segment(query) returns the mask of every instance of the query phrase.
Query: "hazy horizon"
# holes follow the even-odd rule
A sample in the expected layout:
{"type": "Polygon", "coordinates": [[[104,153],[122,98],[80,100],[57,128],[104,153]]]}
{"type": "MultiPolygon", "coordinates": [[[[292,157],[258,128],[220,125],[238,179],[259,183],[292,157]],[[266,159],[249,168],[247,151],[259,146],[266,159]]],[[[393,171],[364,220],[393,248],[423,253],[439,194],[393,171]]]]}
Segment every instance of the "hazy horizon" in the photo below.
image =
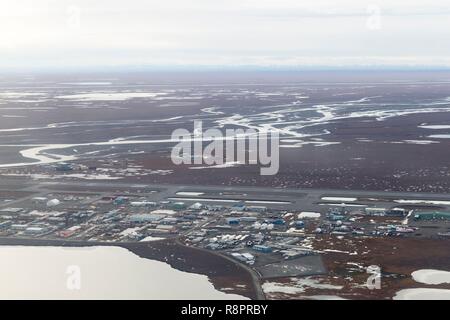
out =
{"type": "Polygon", "coordinates": [[[327,0],[320,0],[310,3],[288,0],[250,0],[240,1],[234,0],[223,3],[201,0],[188,4],[180,0],[150,1],[136,0],[131,2],[113,1],[62,0],[58,1],[4,0],[0,13],[0,71],[53,70],[83,70],[140,68],[156,70],[203,69],[304,69],[308,70],[317,69],[446,69],[450,67],[450,43],[446,41],[450,28],[450,11],[445,1],[439,0],[426,1],[367,1],[345,0],[337,4],[327,0]]]}

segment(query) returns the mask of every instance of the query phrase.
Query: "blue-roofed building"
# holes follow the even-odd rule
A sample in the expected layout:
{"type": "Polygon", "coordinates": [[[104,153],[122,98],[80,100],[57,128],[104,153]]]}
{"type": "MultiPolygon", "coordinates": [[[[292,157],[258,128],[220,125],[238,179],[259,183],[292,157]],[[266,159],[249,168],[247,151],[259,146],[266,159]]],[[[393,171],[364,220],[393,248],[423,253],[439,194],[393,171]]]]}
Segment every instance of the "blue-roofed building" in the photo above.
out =
{"type": "Polygon", "coordinates": [[[118,197],[116,197],[113,202],[116,205],[121,205],[125,204],[128,200],[128,198],[120,196],[118,197]]]}
{"type": "Polygon", "coordinates": [[[148,214],[136,214],[129,216],[129,221],[132,222],[138,223],[151,222],[156,222],[161,220],[166,217],[164,216],[166,215],[148,214]]]}
{"type": "Polygon", "coordinates": [[[304,222],[299,220],[300,221],[295,221],[295,228],[300,229],[304,228],[305,226],[304,222]]]}
{"type": "Polygon", "coordinates": [[[246,207],[244,202],[241,202],[234,204],[232,207],[233,210],[238,211],[243,211],[247,208],[246,207]]]}
{"type": "Polygon", "coordinates": [[[66,172],[68,171],[72,171],[73,169],[73,168],[70,164],[66,163],[60,163],[56,165],[55,166],[56,171],[66,172]]]}
{"type": "Polygon", "coordinates": [[[284,225],[285,223],[285,221],[284,220],[280,218],[281,219],[268,219],[264,221],[267,223],[277,225],[284,225]]]}
{"type": "Polygon", "coordinates": [[[227,218],[226,220],[228,224],[233,225],[238,225],[240,221],[239,220],[238,218],[227,218]]]}
{"type": "Polygon", "coordinates": [[[272,252],[272,248],[268,246],[260,245],[254,245],[253,248],[254,250],[265,253],[269,253],[272,252]]]}

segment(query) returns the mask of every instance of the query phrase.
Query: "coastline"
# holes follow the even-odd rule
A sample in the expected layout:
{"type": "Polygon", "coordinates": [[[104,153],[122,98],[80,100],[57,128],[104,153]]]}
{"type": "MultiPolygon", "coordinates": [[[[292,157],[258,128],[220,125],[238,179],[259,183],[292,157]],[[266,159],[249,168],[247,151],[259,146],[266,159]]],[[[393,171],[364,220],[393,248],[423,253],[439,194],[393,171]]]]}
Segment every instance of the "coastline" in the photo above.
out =
{"type": "Polygon", "coordinates": [[[220,254],[214,253],[196,248],[183,245],[173,239],[149,242],[125,242],[119,243],[97,242],[91,242],[71,240],[45,239],[13,238],[0,237],[0,246],[40,246],[73,247],[110,246],[122,247],[132,252],[142,258],[164,262],[168,264],[172,267],[180,271],[205,275],[209,278],[215,289],[223,292],[241,295],[251,299],[264,299],[261,296],[261,289],[256,287],[260,283],[255,283],[254,278],[249,269],[242,266],[230,258],[225,257],[220,254]]]}

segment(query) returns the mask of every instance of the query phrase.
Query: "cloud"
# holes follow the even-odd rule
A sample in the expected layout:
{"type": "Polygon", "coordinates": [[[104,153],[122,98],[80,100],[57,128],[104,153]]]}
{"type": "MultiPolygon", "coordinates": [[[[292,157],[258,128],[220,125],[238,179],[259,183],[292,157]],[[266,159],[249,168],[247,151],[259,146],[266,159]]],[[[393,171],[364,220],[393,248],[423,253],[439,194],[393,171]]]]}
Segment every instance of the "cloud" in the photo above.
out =
{"type": "Polygon", "coordinates": [[[350,66],[359,64],[372,65],[449,65],[450,45],[448,41],[450,26],[450,13],[446,1],[391,0],[387,1],[342,0],[338,2],[321,0],[309,1],[285,0],[233,0],[221,1],[199,0],[190,2],[181,0],[137,0],[129,1],[107,0],[3,0],[0,5],[0,68],[43,68],[54,67],[147,65],[151,66],[172,65],[261,65],[350,66]]]}

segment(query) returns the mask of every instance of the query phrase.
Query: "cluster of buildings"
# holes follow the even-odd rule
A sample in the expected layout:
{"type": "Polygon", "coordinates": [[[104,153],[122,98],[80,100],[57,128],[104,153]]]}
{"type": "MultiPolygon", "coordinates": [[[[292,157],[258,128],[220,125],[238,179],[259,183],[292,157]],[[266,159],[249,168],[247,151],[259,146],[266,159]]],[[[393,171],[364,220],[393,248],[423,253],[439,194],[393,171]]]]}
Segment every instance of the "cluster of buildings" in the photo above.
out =
{"type": "Polygon", "coordinates": [[[420,226],[411,226],[416,220],[435,220],[438,224],[441,219],[450,220],[450,214],[445,212],[427,212],[394,207],[389,209],[373,207],[351,209],[344,207],[331,207],[320,212],[292,211],[260,207],[256,210],[250,206],[246,207],[241,205],[224,208],[218,216],[207,224],[186,235],[186,243],[211,250],[223,252],[240,261],[250,265],[266,263],[272,260],[286,260],[319,253],[311,246],[305,245],[309,239],[330,235],[338,237],[397,237],[412,234],[418,235],[420,226]]]}
{"type": "MultiPolygon", "coordinates": [[[[436,211],[413,210],[402,207],[396,207],[388,209],[370,206],[356,208],[343,206],[339,207],[318,207],[317,211],[290,210],[265,206],[255,206],[236,201],[219,205],[215,202],[168,200],[173,198],[159,198],[158,202],[150,193],[138,194],[93,194],[64,192],[30,198],[13,207],[0,207],[0,236],[60,239],[87,241],[130,242],[177,238],[189,245],[223,253],[248,265],[269,264],[274,261],[287,260],[317,254],[312,246],[307,245],[309,240],[326,235],[341,237],[376,237],[417,235],[422,223],[439,223],[450,221],[450,212],[436,211]]],[[[447,231],[438,230],[439,235],[444,235],[447,231]]]]}

